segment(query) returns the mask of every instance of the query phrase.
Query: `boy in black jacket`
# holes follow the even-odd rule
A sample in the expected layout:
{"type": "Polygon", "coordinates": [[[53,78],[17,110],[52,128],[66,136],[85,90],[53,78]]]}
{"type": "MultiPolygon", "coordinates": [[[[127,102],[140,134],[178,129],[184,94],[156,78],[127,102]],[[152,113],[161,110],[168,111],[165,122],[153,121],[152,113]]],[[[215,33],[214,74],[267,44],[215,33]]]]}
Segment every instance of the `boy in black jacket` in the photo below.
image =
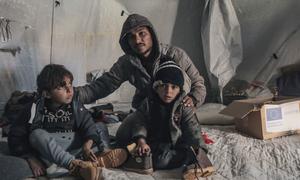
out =
{"type": "Polygon", "coordinates": [[[184,77],[181,68],[173,62],[170,57],[162,57],[161,62],[154,75],[153,89],[153,93],[146,98],[136,112],[124,121],[118,130],[116,136],[118,143],[123,146],[135,141],[136,147],[128,146],[132,152],[136,151],[124,165],[125,169],[147,174],[152,172],[152,162],[154,169],[170,169],[184,166],[183,177],[186,180],[193,180],[199,177],[205,177],[211,175],[214,171],[212,164],[206,155],[207,149],[201,135],[201,128],[195,115],[193,107],[187,107],[182,104],[182,98],[186,95],[183,89],[184,81],[184,77]]]}
{"type": "Polygon", "coordinates": [[[45,174],[44,162],[48,166],[54,164],[69,170],[73,174],[80,175],[86,179],[93,179],[99,176],[99,167],[106,167],[108,168],[120,166],[127,158],[127,152],[123,149],[117,149],[111,150],[109,146],[109,139],[107,127],[101,123],[95,123],[89,113],[79,100],[77,91],[74,92],[72,84],[73,76],[71,72],[61,65],[51,64],[45,66],[37,78],[38,93],[40,97],[32,103],[31,107],[27,107],[21,120],[13,124],[8,139],[9,147],[13,154],[25,157],[28,161],[32,169],[35,176],[39,176],[45,174]],[[101,154],[96,155],[92,149],[95,143],[98,149],[101,154]],[[29,143],[26,138],[22,139],[24,137],[28,137],[29,134],[29,143]],[[80,159],[81,155],[87,162],[80,159]],[[42,162],[37,159],[42,159],[42,162]]]}

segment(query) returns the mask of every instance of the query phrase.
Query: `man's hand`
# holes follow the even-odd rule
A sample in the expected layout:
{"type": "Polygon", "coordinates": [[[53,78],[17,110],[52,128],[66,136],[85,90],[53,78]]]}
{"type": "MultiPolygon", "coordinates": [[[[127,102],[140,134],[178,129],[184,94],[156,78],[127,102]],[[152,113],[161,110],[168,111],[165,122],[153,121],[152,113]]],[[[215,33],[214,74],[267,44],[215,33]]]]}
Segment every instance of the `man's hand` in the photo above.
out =
{"type": "Polygon", "coordinates": [[[193,98],[191,96],[187,95],[183,98],[182,104],[183,102],[184,106],[189,107],[194,107],[194,105],[193,98]]]}
{"type": "Polygon", "coordinates": [[[137,149],[136,147],[138,155],[141,156],[145,154],[149,154],[150,152],[150,148],[148,144],[146,142],[144,138],[140,138],[139,140],[138,138],[137,145],[137,149]]]}
{"type": "Polygon", "coordinates": [[[90,160],[94,162],[97,162],[97,158],[93,151],[92,150],[93,140],[90,139],[86,141],[83,146],[83,155],[86,160],[90,160]]]}
{"type": "Polygon", "coordinates": [[[92,162],[97,162],[97,158],[95,154],[92,150],[93,149],[84,149],[83,152],[84,158],[87,160],[94,161],[92,162]]]}
{"type": "Polygon", "coordinates": [[[27,163],[28,162],[34,176],[34,177],[38,177],[44,175],[45,175],[46,172],[45,167],[41,161],[34,157],[31,157],[27,159],[27,163]]]}

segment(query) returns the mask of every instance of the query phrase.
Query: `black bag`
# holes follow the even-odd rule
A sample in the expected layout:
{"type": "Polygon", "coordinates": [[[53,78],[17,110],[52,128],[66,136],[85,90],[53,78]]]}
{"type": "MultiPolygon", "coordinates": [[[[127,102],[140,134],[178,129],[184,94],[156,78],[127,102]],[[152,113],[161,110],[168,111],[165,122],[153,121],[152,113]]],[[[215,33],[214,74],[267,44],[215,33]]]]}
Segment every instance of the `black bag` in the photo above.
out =
{"type": "Polygon", "coordinates": [[[37,96],[37,94],[33,92],[34,93],[23,91],[25,92],[15,91],[11,94],[11,96],[5,106],[4,112],[1,119],[4,121],[5,121],[5,125],[11,124],[17,120],[21,115],[21,114],[24,110],[24,108],[30,106],[34,101],[37,96]]]}
{"type": "Polygon", "coordinates": [[[278,93],[279,96],[300,96],[300,70],[296,71],[293,71],[284,73],[283,75],[276,79],[276,81],[278,93]]]}
{"type": "Polygon", "coordinates": [[[5,132],[8,137],[8,144],[10,152],[13,155],[19,156],[32,152],[32,150],[30,146],[29,145],[29,138],[28,140],[29,132],[29,124],[26,122],[28,121],[30,117],[30,113],[31,107],[33,103],[36,99],[38,94],[34,93],[16,91],[12,93],[12,94],[5,106],[5,110],[2,116],[3,117],[7,119],[7,124],[9,124],[9,129],[8,127],[6,132],[5,132]]]}

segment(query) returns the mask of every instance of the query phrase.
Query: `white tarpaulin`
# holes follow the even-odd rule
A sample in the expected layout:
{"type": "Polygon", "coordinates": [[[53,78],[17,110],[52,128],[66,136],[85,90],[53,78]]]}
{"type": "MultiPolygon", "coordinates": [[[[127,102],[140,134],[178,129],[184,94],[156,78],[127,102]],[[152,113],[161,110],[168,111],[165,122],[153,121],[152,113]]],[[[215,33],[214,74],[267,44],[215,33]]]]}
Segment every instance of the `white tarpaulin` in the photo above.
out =
{"type": "MultiPolygon", "coordinates": [[[[182,0],[91,0],[87,1],[79,0],[0,0],[0,17],[11,20],[10,27],[9,41],[3,39],[2,31],[7,32],[6,20],[0,27],[0,111],[13,90],[34,90],[36,86],[35,80],[38,73],[45,64],[52,63],[58,63],[63,64],[73,72],[75,78],[74,85],[84,85],[86,73],[94,70],[107,71],[112,65],[123,53],[118,43],[121,27],[127,15],[120,16],[123,9],[128,13],[139,13],[148,17],[155,27],[159,38],[163,43],[170,43],[183,49],[188,53],[201,73],[206,79],[208,94],[212,93],[209,85],[214,88],[223,87],[232,77],[249,82],[257,80],[267,83],[281,66],[300,61],[300,40],[299,36],[300,18],[300,1],[292,0],[209,0],[205,1],[193,0],[186,1],[182,0]],[[206,64],[208,74],[206,74],[204,64],[206,64]]],[[[127,83],[114,93],[101,101],[120,102],[129,102],[135,90],[127,83]]]]}
{"type": "MultiPolygon", "coordinates": [[[[0,86],[1,90],[0,99],[0,112],[6,101],[14,90],[27,90],[31,91],[36,89],[36,76],[45,64],[56,63],[65,65],[74,75],[74,85],[82,85],[86,83],[86,73],[95,70],[102,72],[108,71],[117,60],[123,53],[118,41],[123,23],[127,17],[128,13],[139,13],[148,17],[153,23],[161,37],[160,40],[167,43],[171,41],[172,31],[176,16],[178,1],[171,0],[167,0],[163,2],[156,0],[146,2],[137,0],[91,0],[87,1],[79,0],[0,0],[0,17],[3,17],[4,24],[0,24],[0,86]],[[11,21],[9,31],[6,28],[6,19],[11,21]],[[10,32],[9,39],[5,37],[7,32],[10,32]],[[126,13],[121,16],[123,9],[126,13]],[[3,31],[5,36],[1,36],[3,31]]],[[[117,91],[106,98],[102,99],[101,102],[130,102],[134,92],[134,88],[127,82],[122,85],[117,91]]]]}
{"type": "MultiPolygon", "coordinates": [[[[73,0],[53,1],[55,0],[0,0],[0,14],[5,24],[1,24],[0,43],[0,86],[1,90],[0,99],[0,111],[4,104],[14,90],[27,90],[32,91],[36,89],[36,79],[37,75],[44,65],[51,63],[63,64],[74,74],[74,85],[82,85],[86,83],[86,72],[98,69],[102,71],[107,71],[123,52],[119,46],[118,41],[122,25],[126,17],[120,15],[122,10],[126,10],[123,5],[116,1],[104,0],[93,0],[89,1],[73,0]],[[6,20],[10,21],[9,26],[6,25],[6,20]]],[[[108,101],[130,101],[131,88],[128,85],[122,86],[122,93],[120,90],[106,99],[108,101]]]]}
{"type": "Polygon", "coordinates": [[[204,52],[205,62],[209,70],[214,76],[218,78],[218,86],[222,88],[228,83],[235,74],[237,66],[241,63],[242,59],[242,46],[240,25],[236,15],[235,10],[232,4],[231,0],[206,0],[202,21],[202,33],[201,31],[204,52]]]}

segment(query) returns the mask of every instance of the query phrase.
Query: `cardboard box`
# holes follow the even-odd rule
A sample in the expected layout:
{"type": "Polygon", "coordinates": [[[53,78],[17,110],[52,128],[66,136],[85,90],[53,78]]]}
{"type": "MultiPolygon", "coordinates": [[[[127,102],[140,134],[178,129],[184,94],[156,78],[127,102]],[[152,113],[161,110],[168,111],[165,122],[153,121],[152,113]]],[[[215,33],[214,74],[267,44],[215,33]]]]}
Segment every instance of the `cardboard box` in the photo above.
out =
{"type": "Polygon", "coordinates": [[[228,107],[223,110],[219,113],[235,117],[236,129],[244,133],[257,138],[262,139],[268,139],[276,137],[298,133],[300,133],[300,98],[293,98],[281,97],[276,100],[269,98],[258,98],[241,100],[237,100],[228,105],[228,107]]]}

